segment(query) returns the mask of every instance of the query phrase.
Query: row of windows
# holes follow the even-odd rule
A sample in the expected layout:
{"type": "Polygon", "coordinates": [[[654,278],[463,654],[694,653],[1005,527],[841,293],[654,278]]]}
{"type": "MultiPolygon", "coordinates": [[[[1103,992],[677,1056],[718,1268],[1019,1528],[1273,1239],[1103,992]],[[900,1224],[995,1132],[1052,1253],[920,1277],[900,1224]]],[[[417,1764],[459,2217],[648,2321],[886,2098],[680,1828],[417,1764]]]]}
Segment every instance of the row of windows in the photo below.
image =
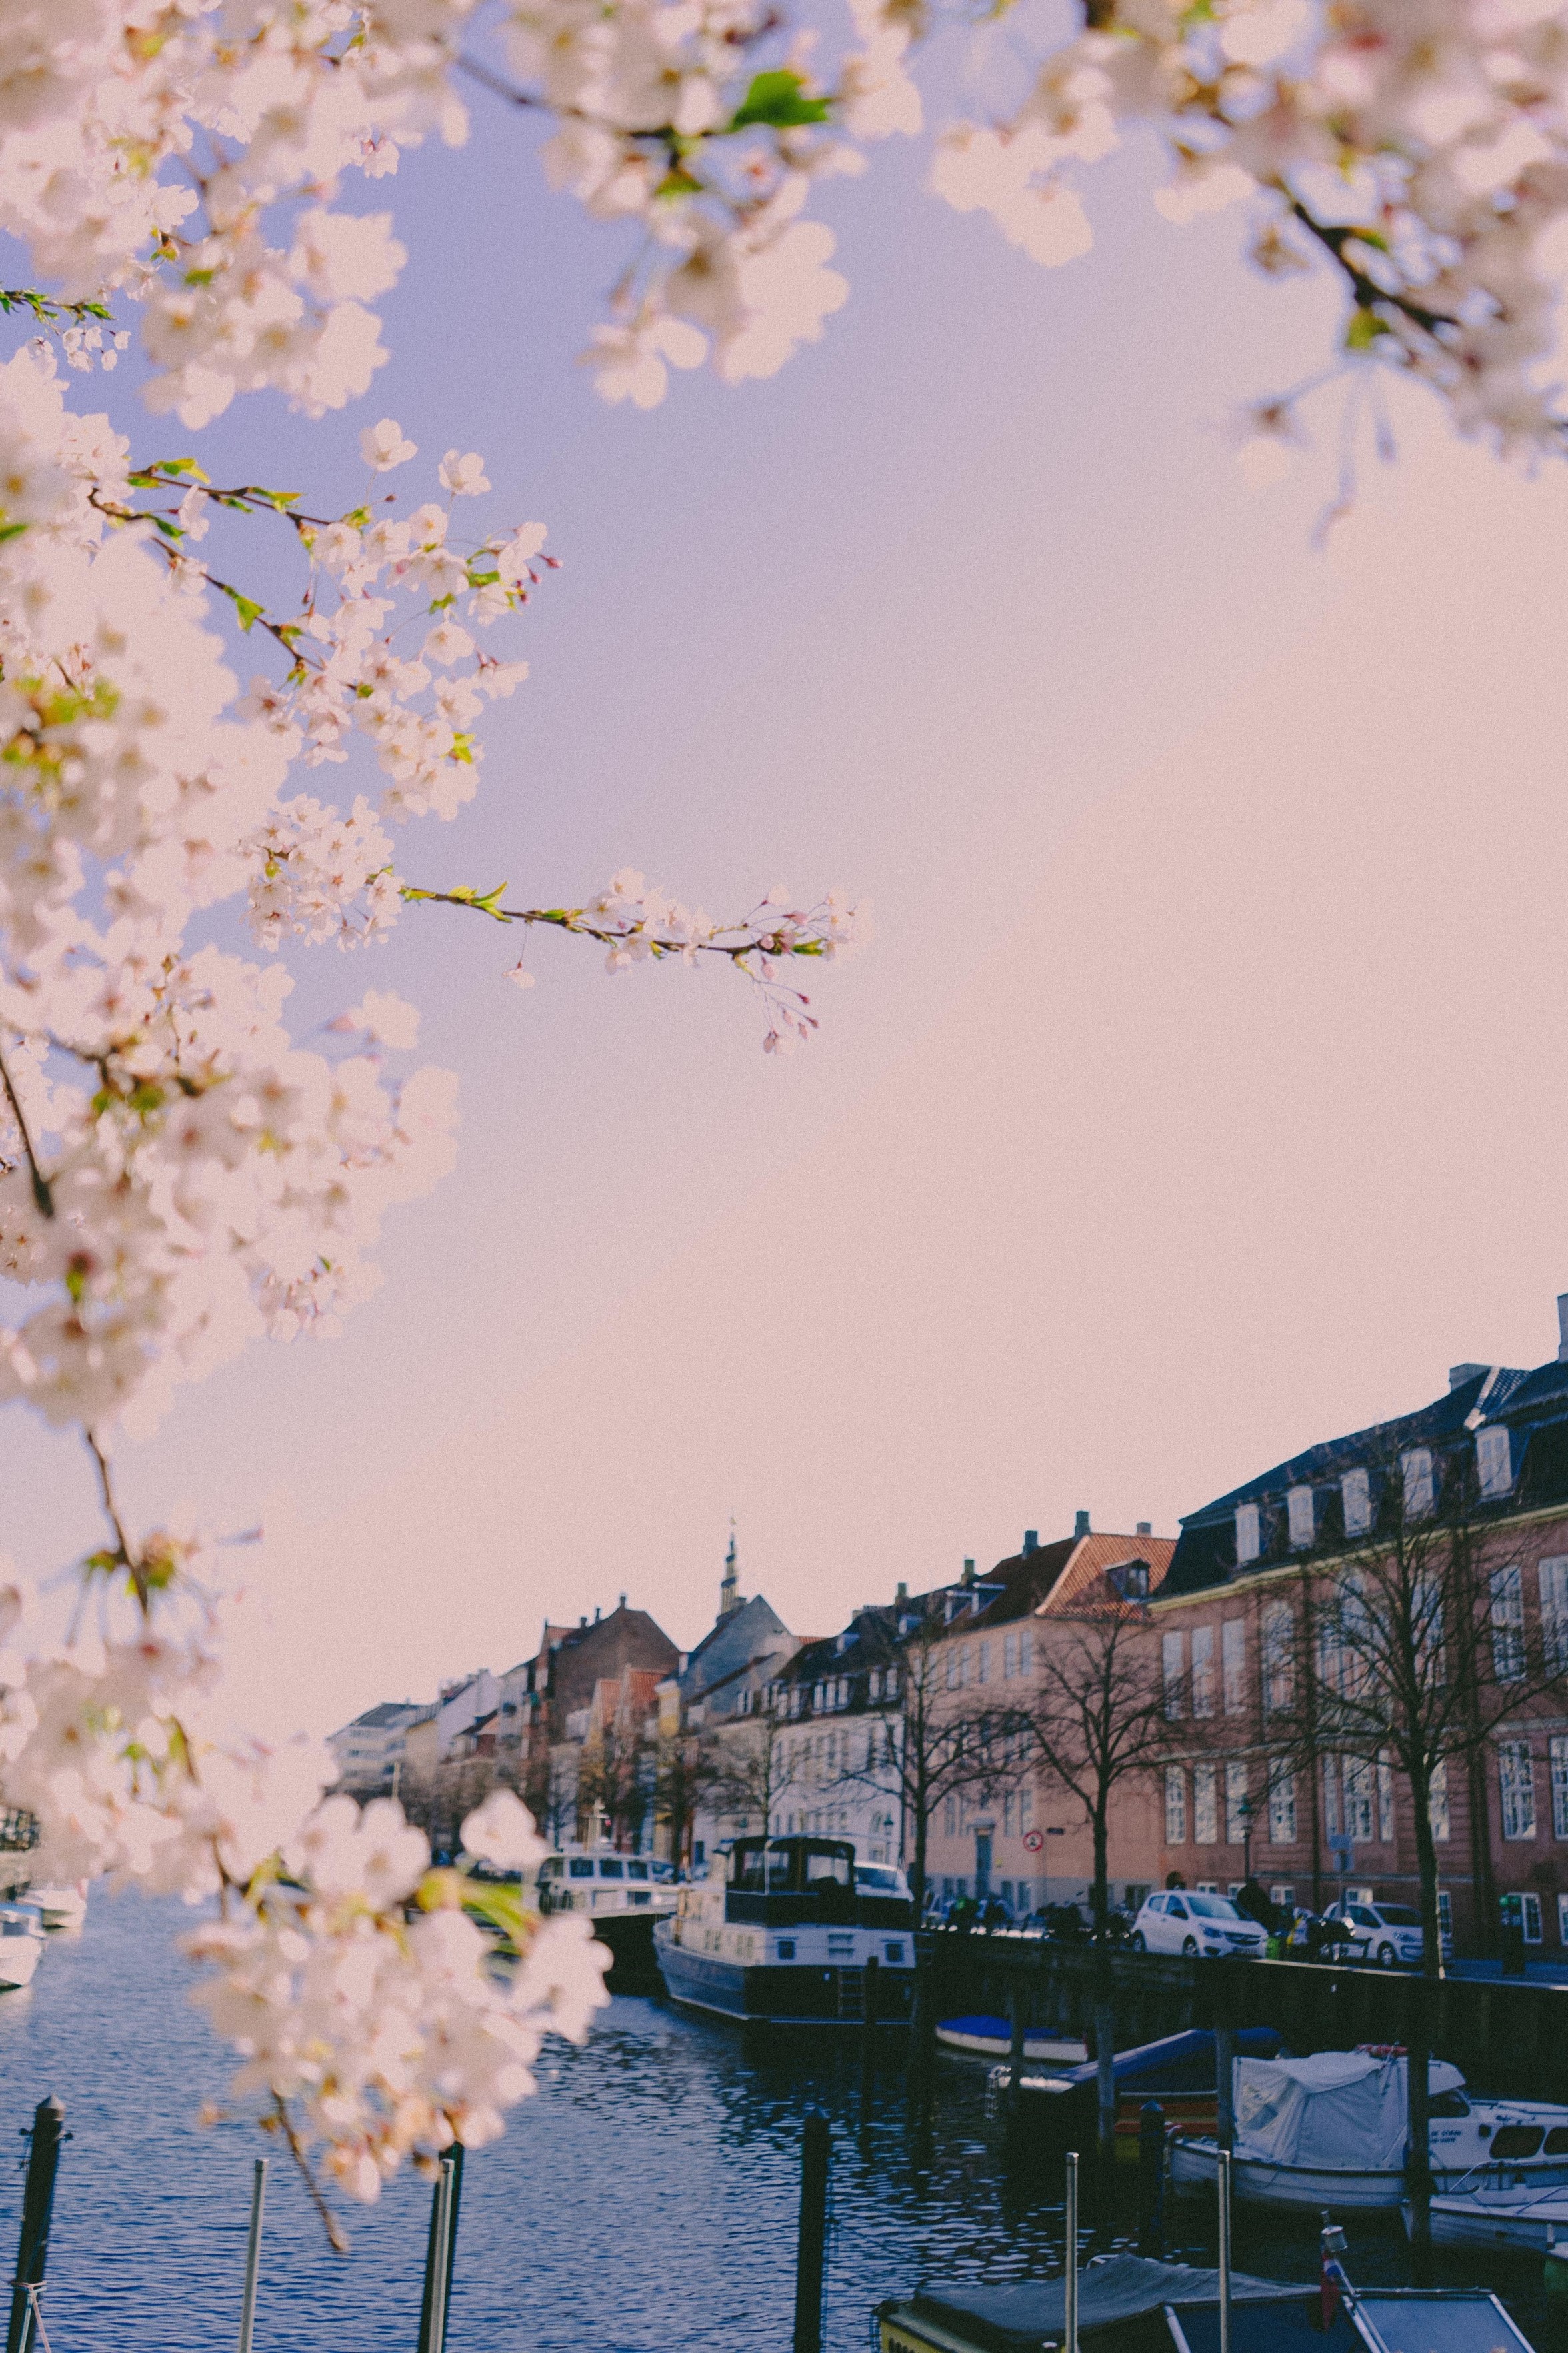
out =
{"type": "MultiPolygon", "coordinates": [[[[967,1834],[971,1820],[978,1817],[988,1822],[994,1821],[995,1807],[989,1802],[983,1806],[961,1794],[949,1796],[944,1799],[942,1823],[944,1832],[949,1838],[967,1834]]],[[[1001,1809],[1001,1831],[1004,1837],[1021,1836],[1034,1827],[1035,1791],[1026,1786],[1019,1791],[1003,1793],[1001,1809]]]]}
{"type": "MultiPolygon", "coordinates": [[[[1325,1614],[1318,1633],[1318,1673],[1324,1687],[1352,1697],[1378,1651],[1377,1639],[1364,1623],[1368,1606],[1362,1579],[1352,1571],[1340,1583],[1333,1610],[1325,1614]]],[[[1163,1636],[1162,1660],[1166,1716],[1174,1720],[1189,1708],[1194,1718],[1210,1718],[1215,1714],[1215,1627],[1199,1623],[1187,1634],[1177,1630],[1163,1636]]],[[[1493,1672],[1500,1682],[1521,1680],[1526,1672],[1524,1569],[1510,1562],[1490,1572],[1490,1629],[1493,1672]]],[[[1262,1699],[1265,1715],[1284,1712],[1293,1704],[1296,1615],[1288,1601],[1269,1603],[1261,1613],[1262,1699]]],[[[1568,1556],[1557,1556],[1537,1563],[1542,1651],[1551,1672],[1568,1672],[1568,1556]]],[[[1221,1621],[1221,1688],[1225,1714],[1243,1714],[1247,1704],[1246,1621],[1236,1617],[1221,1621]]],[[[1440,1659],[1445,1637],[1440,1582],[1434,1575],[1416,1584],[1412,1609],[1421,1644],[1440,1659]]]]}
{"type": "MultiPolygon", "coordinates": [[[[784,1713],[793,1719],[805,1713],[808,1698],[813,1714],[831,1713],[849,1707],[854,1698],[854,1677],[841,1676],[823,1679],[809,1686],[775,1681],[763,1687],[742,1690],[736,1696],[732,1713],[742,1716],[763,1712],[784,1713]]],[[[900,1671],[896,1666],[872,1667],[867,1676],[867,1696],[870,1702],[889,1702],[898,1698],[900,1671]]]]}
{"type": "MultiPolygon", "coordinates": [[[[1260,1810],[1250,1806],[1248,1760],[1232,1759],[1224,1764],[1200,1763],[1190,1769],[1184,1767],[1167,1767],[1164,1778],[1165,1840],[1168,1844],[1185,1843],[1190,1834],[1194,1844],[1219,1843],[1219,1809],[1223,1795],[1226,1844],[1241,1844],[1248,1822],[1265,1821],[1269,1844],[1293,1844],[1298,1839],[1296,1775],[1279,1762],[1265,1767],[1265,1803],[1260,1810]]],[[[1343,1837],[1357,1844],[1393,1843],[1396,1836],[1394,1768],[1385,1754],[1374,1760],[1326,1757],[1322,1760],[1323,1827],[1330,1840],[1343,1837]]],[[[1497,1743],[1500,1819],[1504,1840],[1527,1841],[1538,1836],[1536,1761],[1528,1738],[1510,1738],[1497,1743]]],[[[1548,1739],[1546,1763],[1553,1836],[1568,1841],[1568,1736],[1553,1735],[1548,1739]]],[[[1428,1811],[1435,1841],[1446,1841],[1452,1836],[1447,1767],[1441,1762],[1434,1770],[1428,1811]]]]}
{"type": "MultiPolygon", "coordinates": [[[[1506,1425],[1490,1425],[1476,1432],[1477,1481],[1483,1499],[1495,1500],[1508,1495],[1513,1484],[1510,1438],[1506,1425]]],[[[1434,1459],[1429,1448],[1409,1449],[1401,1458],[1404,1513],[1408,1520],[1430,1516],[1436,1502],[1434,1459]]],[[[1370,1473],[1363,1467],[1346,1472],[1339,1482],[1344,1532],[1348,1537],[1368,1534],[1373,1525],[1370,1473]]],[[[1287,1492],[1289,1545],[1297,1550],[1310,1547],[1316,1539],[1316,1495],[1313,1486],[1302,1483],[1287,1492]]],[[[1235,1515],[1237,1558],[1241,1566],[1259,1558],[1261,1548],[1261,1511],[1258,1503],[1238,1505],[1235,1515]]]]}
{"type": "MultiPolygon", "coordinates": [[[[981,1638],[976,1641],[947,1647],[945,1662],[945,1685],[950,1690],[990,1683],[996,1646],[992,1638],[981,1638]]],[[[1002,1677],[1005,1682],[1032,1674],[1034,1660],[1033,1630],[1027,1626],[1004,1632],[1000,1645],[1002,1677]]]]}

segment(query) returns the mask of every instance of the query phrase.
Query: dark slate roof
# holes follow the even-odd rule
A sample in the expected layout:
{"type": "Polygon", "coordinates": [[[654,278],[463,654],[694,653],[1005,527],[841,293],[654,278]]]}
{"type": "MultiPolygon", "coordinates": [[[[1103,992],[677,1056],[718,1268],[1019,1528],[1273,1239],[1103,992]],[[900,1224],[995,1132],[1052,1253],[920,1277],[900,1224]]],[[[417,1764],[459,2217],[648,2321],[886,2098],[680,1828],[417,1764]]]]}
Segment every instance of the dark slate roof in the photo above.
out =
{"type": "Polygon", "coordinates": [[[1289,1488],[1309,1485],[1321,1492],[1320,1541],[1331,1541],[1338,1525],[1339,1482],[1350,1469],[1388,1467],[1406,1450],[1426,1445],[1438,1458],[1458,1455],[1482,1424],[1505,1424],[1510,1431],[1513,1485],[1509,1496],[1478,1506],[1479,1514],[1496,1516],[1568,1500],[1568,1364],[1552,1360],[1531,1372],[1500,1366],[1478,1371],[1431,1403],[1403,1416],[1312,1446],[1185,1515],[1162,1598],[1200,1591],[1227,1580],[1236,1571],[1235,1517],[1237,1505],[1256,1502],[1260,1507],[1262,1550],[1247,1569],[1267,1567],[1291,1557],[1285,1521],[1285,1499],[1289,1488]]]}
{"type": "Polygon", "coordinates": [[[415,1703],[382,1703],[364,1712],[353,1722],[351,1728],[380,1729],[396,1726],[415,1713],[415,1703]]]}

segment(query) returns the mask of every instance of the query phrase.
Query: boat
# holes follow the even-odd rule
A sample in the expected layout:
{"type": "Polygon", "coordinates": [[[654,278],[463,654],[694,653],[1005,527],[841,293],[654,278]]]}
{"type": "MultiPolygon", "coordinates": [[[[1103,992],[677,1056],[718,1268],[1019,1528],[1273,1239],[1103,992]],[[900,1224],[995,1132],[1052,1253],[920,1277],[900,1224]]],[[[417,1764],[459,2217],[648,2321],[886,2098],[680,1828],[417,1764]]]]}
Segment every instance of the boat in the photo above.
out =
{"type": "MultiPolygon", "coordinates": [[[[1430,2233],[1435,2244],[1504,2247],[1515,2251],[1568,2257],[1568,2189],[1519,2181],[1509,2167],[1499,2168],[1496,2178],[1485,2177],[1430,2200],[1430,2233]]],[[[1412,2210],[1407,2201],[1403,2208],[1407,2231],[1412,2225],[1412,2210]]]]}
{"type": "Polygon", "coordinates": [[[84,1924],[88,1899],[88,1883],[84,1880],[74,1883],[65,1883],[41,1884],[28,1883],[24,1900],[39,1910],[45,1929],[77,1929],[84,1924]]]}
{"type": "MultiPolygon", "coordinates": [[[[1334,2284],[1289,2285],[1232,2272],[1225,2284],[1226,2311],[1222,2327],[1222,2275],[1215,2272],[1121,2254],[1089,2263],[1078,2272],[1077,2337],[1088,2353],[1219,2353],[1223,2344],[1233,2353],[1531,2353],[1531,2347],[1497,2296],[1480,2289],[1355,2291],[1334,2263],[1334,2284]]],[[[926,2287],[911,2296],[886,2300],[875,2309],[879,2353],[1054,2353],[1068,2338],[1065,2283],[1061,2278],[999,2286],[963,2282],[926,2287]]]]}
{"type": "MultiPolygon", "coordinates": [[[[1406,2116],[1405,2059],[1396,2051],[1323,2052],[1303,2059],[1237,2059],[1235,2071],[1234,2195],[1244,2202],[1329,2211],[1396,2209],[1403,2202],[1406,2116]]],[[[1568,2183],[1568,2107],[1470,2096],[1458,2069],[1436,2058],[1430,2063],[1429,2150],[1436,2190],[1442,2195],[1459,2189],[1484,2168],[1506,2161],[1512,2172],[1542,2188],[1568,2183]]],[[[1170,2146],[1170,2177],[1177,2190],[1212,2189],[1217,2178],[1219,2146],[1214,2136],[1178,2136],[1170,2146]]]]}
{"type": "MultiPolygon", "coordinates": [[[[1011,2025],[1005,2018],[991,2014],[968,2014],[937,2022],[934,2039],[948,2049],[994,2059],[1011,2058],[1011,2025]]],[[[1084,2042],[1031,2031],[1026,2034],[1024,2051],[1025,2061],[1045,2061],[1068,2064],[1080,2063],[1088,2055],[1084,2042]]]]}
{"type": "Polygon", "coordinates": [[[30,1984],[37,1971],[45,1947],[46,1937],[42,1920],[35,1907],[22,1904],[0,1905],[0,1990],[19,1989],[30,1984]]]}
{"type": "MultiPolygon", "coordinates": [[[[1216,2118],[1215,2041],[1212,2031],[1194,2029],[1116,2053],[1111,2063],[1116,2097],[1115,2153],[1119,2161],[1137,2161],[1142,2105],[1150,2100],[1161,2103],[1166,2126],[1194,2131],[1215,2127],[1216,2118]]],[[[1020,2094],[1044,2103],[1059,2104],[1059,2114],[1047,2123],[1053,2144],[1076,2131],[1093,2137],[1099,2102],[1099,2063],[1087,2061],[1055,2073],[1020,2073],[1020,2094]]],[[[1272,2027],[1237,2029],[1235,2047],[1239,2057],[1273,2058],[1282,2048],[1282,2036],[1272,2027]]],[[[988,2080],[987,2111],[994,2115],[1004,2106],[1009,2088],[1010,2063],[992,2067],[988,2080]]],[[[1031,2126],[1048,2121],[1040,2110],[1031,2109],[1031,2126]]]]}
{"type": "Polygon", "coordinates": [[[680,2004],[749,2023],[833,2027],[865,2023],[868,1964],[877,1962],[876,2016],[884,2024],[908,2024],[913,2004],[913,1908],[902,1873],[886,1865],[858,1867],[853,1842],[816,1836],[740,1838],[731,1848],[726,1874],[679,1888],[676,1910],[655,1931],[655,1950],[669,1995],[680,2004]]]}
{"type": "Polygon", "coordinates": [[[676,1892],[670,1882],[655,1876],[658,1867],[650,1858],[617,1852],[607,1841],[593,1844],[565,1843],[543,1858],[538,1866],[535,1902],[542,1915],[575,1913],[589,1916],[596,1940],[607,1947],[613,1957],[613,1975],[652,1979],[657,1968],[654,1946],[654,1927],[674,1910],[676,1892]]]}

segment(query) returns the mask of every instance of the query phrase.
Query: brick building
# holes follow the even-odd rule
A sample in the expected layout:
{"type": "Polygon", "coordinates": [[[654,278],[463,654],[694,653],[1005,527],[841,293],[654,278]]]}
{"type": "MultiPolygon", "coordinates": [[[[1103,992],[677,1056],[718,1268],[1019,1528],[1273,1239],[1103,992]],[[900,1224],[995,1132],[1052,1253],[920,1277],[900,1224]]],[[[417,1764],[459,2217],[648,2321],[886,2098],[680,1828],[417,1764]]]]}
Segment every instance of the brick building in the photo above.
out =
{"type": "Polygon", "coordinates": [[[1443,1497],[1462,1488],[1478,1592],[1489,1617],[1475,1655],[1500,1719],[1472,1756],[1455,1755],[1439,1778],[1429,1810],[1439,1868],[1439,1911],[1459,1953],[1491,1949],[1500,1912],[1522,1923],[1527,1943],[1555,1958],[1568,1952],[1568,1680],[1525,1678],[1525,1657],[1568,1669],[1568,1297],[1558,1358],[1531,1371],[1465,1363],[1452,1368],[1447,1393],[1414,1412],[1309,1449],[1184,1517],[1173,1560],[1149,1613],[1173,1714],[1191,1728],[1190,1751],[1163,1775],[1158,1872],[1225,1891],[1239,1883],[1248,1862],[1276,1898],[1320,1907],[1353,1890],[1415,1905],[1419,1884],[1410,1789],[1390,1754],[1280,1756],[1273,1729],[1298,1676],[1326,1673],[1322,1630],[1337,1590],[1387,1552],[1391,1511],[1405,1527],[1444,1511],[1443,1497]],[[1510,1676],[1524,1695],[1516,1712],[1505,1709],[1510,1676]]]}

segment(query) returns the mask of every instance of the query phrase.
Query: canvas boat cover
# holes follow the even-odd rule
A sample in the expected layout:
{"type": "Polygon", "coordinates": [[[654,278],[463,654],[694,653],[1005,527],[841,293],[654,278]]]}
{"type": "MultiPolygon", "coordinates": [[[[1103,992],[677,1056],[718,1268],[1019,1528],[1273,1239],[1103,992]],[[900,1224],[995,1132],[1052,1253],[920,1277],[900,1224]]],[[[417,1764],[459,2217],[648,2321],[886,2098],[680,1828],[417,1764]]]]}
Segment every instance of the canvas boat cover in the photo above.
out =
{"type": "MultiPolygon", "coordinates": [[[[1323,2052],[1301,2059],[1237,2059],[1235,2068],[1235,2107],[1237,2158],[1300,2168],[1339,2171],[1384,2171],[1401,2166],[1406,2139],[1406,2063],[1403,2057],[1383,2057],[1361,2052],[1323,2052]]],[[[1433,2094],[1463,2088],[1462,2073],[1447,2063],[1433,2060],[1429,2079],[1433,2094]]]]}
{"type": "MultiPolygon", "coordinates": [[[[965,2341],[994,2353],[1033,2353],[1047,2341],[1060,2342],[1066,2327],[1064,2280],[1058,2279],[1002,2286],[959,2284],[924,2287],[905,2306],[917,2318],[922,2313],[965,2341]]],[[[1083,2336],[1159,2310],[1165,2304],[1218,2304],[1218,2272],[1126,2255],[1086,2266],[1079,2274],[1079,2328],[1083,2336]]],[[[1237,2272],[1231,2275],[1233,2301],[1276,2297],[1290,2290],[1237,2272]]]]}

